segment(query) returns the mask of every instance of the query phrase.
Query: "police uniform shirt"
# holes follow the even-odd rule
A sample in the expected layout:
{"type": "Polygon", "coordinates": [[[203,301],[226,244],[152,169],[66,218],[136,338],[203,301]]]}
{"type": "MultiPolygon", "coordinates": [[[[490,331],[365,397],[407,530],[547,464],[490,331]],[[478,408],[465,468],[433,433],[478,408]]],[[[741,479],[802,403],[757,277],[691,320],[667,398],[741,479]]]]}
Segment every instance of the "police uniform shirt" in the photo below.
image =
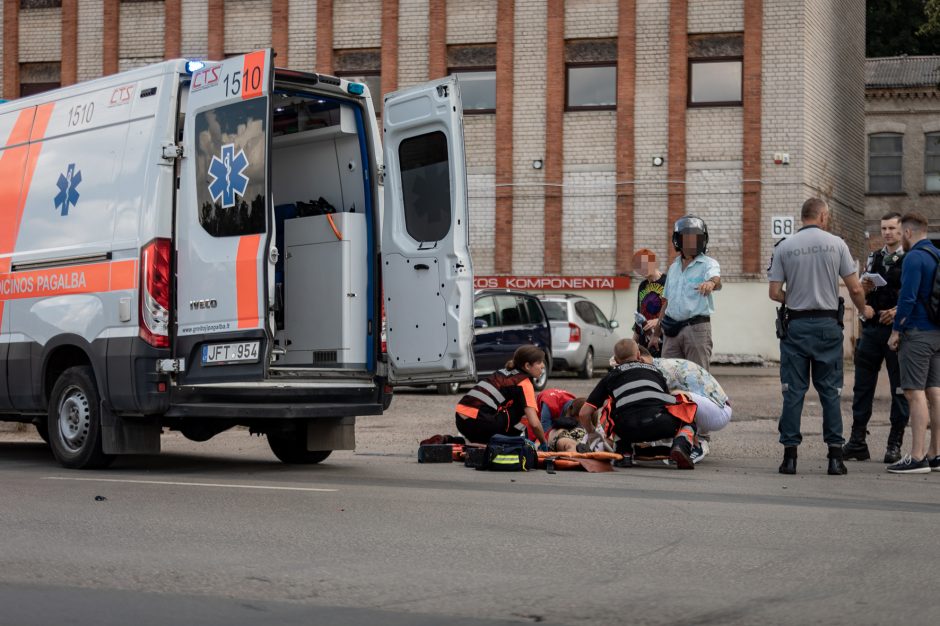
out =
{"type": "MultiPolygon", "coordinates": [[[[901,286],[901,280],[902,266],[905,254],[903,248],[899,246],[894,252],[889,252],[886,247],[869,254],[866,266],[866,272],[878,274],[884,278],[887,284],[882,287],[875,288],[866,295],[866,302],[875,310],[876,314],[896,307],[901,286]]],[[[880,325],[876,316],[869,323],[880,325]]]]}
{"type": "Polygon", "coordinates": [[[838,279],[855,273],[856,268],[847,245],[842,239],[815,226],[805,226],[794,235],[780,242],[775,249],[768,277],[770,281],[786,283],[786,307],[791,310],[821,310],[834,311],[838,309],[838,279]]]}
{"type": "Polygon", "coordinates": [[[660,370],[653,365],[642,362],[628,362],[612,368],[598,384],[588,397],[586,403],[595,409],[603,405],[607,398],[611,399],[611,413],[615,422],[627,416],[639,418],[653,417],[663,411],[665,404],[675,404],[675,398],[669,393],[665,378],[660,370]]]}

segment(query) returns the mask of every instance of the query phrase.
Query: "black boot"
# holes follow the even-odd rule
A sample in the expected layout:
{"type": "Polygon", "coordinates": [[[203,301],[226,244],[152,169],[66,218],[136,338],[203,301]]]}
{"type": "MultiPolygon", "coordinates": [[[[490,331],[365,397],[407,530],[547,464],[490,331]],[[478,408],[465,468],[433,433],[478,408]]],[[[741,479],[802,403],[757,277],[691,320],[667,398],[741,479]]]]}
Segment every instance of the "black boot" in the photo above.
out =
{"type": "Polygon", "coordinates": [[[784,457],[778,471],[783,474],[796,474],[797,454],[797,446],[788,446],[784,448],[784,457]]]}
{"type": "Polygon", "coordinates": [[[898,462],[901,457],[901,449],[903,442],[904,429],[892,426],[888,438],[884,459],[884,463],[891,464],[898,462]]]}
{"type": "Polygon", "coordinates": [[[847,469],[843,461],[843,454],[842,447],[838,446],[830,446],[828,454],[828,475],[843,475],[847,474],[847,469]]]}
{"type": "Polygon", "coordinates": [[[870,453],[866,441],[867,431],[853,429],[848,443],[842,448],[843,458],[847,460],[853,460],[864,461],[870,459],[870,453]]]}

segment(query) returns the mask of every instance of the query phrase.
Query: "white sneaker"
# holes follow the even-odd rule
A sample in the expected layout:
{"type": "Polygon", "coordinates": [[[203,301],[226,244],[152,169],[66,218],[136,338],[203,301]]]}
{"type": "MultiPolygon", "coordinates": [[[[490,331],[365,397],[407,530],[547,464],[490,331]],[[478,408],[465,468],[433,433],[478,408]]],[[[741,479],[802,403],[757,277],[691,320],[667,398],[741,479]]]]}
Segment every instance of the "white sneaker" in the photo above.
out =
{"type": "Polygon", "coordinates": [[[693,463],[696,464],[702,460],[710,451],[708,441],[704,439],[699,439],[698,445],[693,446],[690,457],[693,463]]]}

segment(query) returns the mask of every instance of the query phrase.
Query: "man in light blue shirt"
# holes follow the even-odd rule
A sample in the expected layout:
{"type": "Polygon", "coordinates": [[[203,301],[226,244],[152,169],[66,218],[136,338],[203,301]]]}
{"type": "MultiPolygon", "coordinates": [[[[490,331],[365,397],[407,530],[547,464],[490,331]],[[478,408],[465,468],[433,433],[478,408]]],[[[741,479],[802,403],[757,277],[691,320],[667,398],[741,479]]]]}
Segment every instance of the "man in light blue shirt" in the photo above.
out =
{"type": "Polygon", "coordinates": [[[712,351],[710,317],[714,311],[712,292],[721,288],[720,267],[716,260],[706,255],[708,239],[707,227],[702,219],[694,216],[686,216],[675,222],[672,240],[675,249],[680,253],[667,272],[664,293],[666,304],[659,326],[664,338],[662,357],[686,359],[708,370],[712,351]]]}

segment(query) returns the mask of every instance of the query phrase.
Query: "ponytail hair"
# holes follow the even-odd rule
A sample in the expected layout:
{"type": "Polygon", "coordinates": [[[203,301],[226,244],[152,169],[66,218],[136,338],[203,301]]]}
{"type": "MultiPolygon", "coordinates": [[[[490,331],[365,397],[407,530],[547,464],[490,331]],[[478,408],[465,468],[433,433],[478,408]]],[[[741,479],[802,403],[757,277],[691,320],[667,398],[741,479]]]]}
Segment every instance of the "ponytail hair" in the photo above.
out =
{"type": "Polygon", "coordinates": [[[512,359],[505,364],[505,368],[509,370],[516,369],[521,369],[525,364],[532,363],[545,362],[545,353],[540,349],[532,345],[523,345],[516,349],[512,359]]]}

